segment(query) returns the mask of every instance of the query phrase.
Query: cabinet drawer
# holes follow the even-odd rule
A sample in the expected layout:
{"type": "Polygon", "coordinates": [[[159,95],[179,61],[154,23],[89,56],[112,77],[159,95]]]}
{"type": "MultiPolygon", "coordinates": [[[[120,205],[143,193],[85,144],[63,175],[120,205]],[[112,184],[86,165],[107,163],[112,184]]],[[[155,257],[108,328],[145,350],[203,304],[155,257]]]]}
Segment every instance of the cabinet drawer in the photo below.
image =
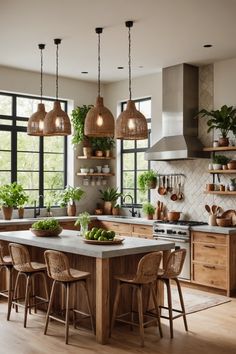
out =
{"type": "Polygon", "coordinates": [[[227,257],[227,250],[226,246],[222,245],[213,244],[207,243],[194,243],[193,246],[193,260],[196,261],[202,262],[206,262],[209,264],[217,265],[221,265],[225,266],[227,262],[226,263],[227,257]]]}
{"type": "Polygon", "coordinates": [[[133,225],[133,233],[136,233],[142,235],[142,234],[144,235],[148,235],[152,236],[153,235],[153,231],[152,226],[140,225],[133,225]]]}
{"type": "Polygon", "coordinates": [[[110,222],[102,221],[101,223],[101,227],[104,227],[106,229],[112,230],[116,232],[117,233],[125,235],[125,234],[129,235],[127,234],[131,235],[132,231],[132,225],[123,223],[110,222]]]}
{"type": "Polygon", "coordinates": [[[226,276],[227,276],[226,268],[224,267],[215,266],[206,264],[200,264],[194,263],[193,266],[193,281],[203,285],[205,285],[222,289],[226,289],[227,287],[227,280],[226,276]]]}
{"type": "Polygon", "coordinates": [[[143,234],[132,232],[132,237],[136,237],[148,239],[153,239],[153,236],[148,234],[144,234],[143,232],[143,234]]]}
{"type": "Polygon", "coordinates": [[[226,244],[227,238],[227,236],[226,235],[210,233],[200,232],[193,232],[192,235],[192,241],[195,242],[204,242],[222,244],[226,244]]]}

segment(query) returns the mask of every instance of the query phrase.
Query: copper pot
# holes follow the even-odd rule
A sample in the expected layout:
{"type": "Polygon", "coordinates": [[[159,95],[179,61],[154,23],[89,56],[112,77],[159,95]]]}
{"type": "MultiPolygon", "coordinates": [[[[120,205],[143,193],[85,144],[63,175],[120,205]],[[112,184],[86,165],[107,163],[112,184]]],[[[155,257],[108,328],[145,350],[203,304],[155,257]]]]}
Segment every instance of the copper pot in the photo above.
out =
{"type": "Polygon", "coordinates": [[[175,211],[171,211],[167,213],[167,217],[169,221],[178,221],[180,217],[180,212],[175,211]]]}

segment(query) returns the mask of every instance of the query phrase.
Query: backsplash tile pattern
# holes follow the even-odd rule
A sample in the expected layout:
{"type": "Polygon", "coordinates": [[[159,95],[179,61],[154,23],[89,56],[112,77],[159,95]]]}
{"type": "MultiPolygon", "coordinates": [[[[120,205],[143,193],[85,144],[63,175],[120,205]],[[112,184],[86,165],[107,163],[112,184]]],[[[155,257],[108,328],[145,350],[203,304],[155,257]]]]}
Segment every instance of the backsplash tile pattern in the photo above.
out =
{"type": "MultiPolygon", "coordinates": [[[[205,210],[205,205],[208,204],[210,205],[215,204],[220,205],[224,210],[231,209],[235,209],[236,205],[236,197],[232,196],[225,196],[209,195],[204,193],[205,188],[207,183],[212,183],[212,177],[208,172],[208,164],[212,161],[209,159],[199,159],[195,160],[188,160],[165,162],[154,161],[151,166],[160,174],[181,173],[185,175],[182,191],[185,197],[184,200],[174,202],[170,198],[170,194],[161,197],[156,190],[151,193],[152,202],[156,205],[157,200],[163,201],[168,210],[174,210],[182,212],[181,217],[183,219],[189,219],[208,222],[208,214],[205,210]]],[[[205,108],[209,110],[214,109],[213,100],[213,65],[207,65],[199,68],[199,109],[205,108]]],[[[199,119],[199,136],[204,146],[211,146],[213,139],[213,133],[208,134],[206,120],[204,119],[199,119]]],[[[230,176],[220,175],[221,184],[229,184],[230,176]]]]}

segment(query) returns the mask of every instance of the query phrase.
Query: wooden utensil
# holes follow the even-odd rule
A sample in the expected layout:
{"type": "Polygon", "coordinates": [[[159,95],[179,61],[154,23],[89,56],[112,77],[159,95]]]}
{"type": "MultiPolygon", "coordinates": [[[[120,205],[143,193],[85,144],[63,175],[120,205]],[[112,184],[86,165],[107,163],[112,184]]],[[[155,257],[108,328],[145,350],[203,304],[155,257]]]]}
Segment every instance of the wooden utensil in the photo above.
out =
{"type": "Polygon", "coordinates": [[[173,182],[174,180],[173,188],[173,192],[175,192],[171,195],[170,199],[173,201],[176,201],[178,199],[178,195],[175,193],[176,183],[176,179],[174,175],[173,177],[173,182]]]}
{"type": "Polygon", "coordinates": [[[205,209],[210,215],[211,213],[211,209],[209,205],[205,205],[205,209]]]}
{"type": "Polygon", "coordinates": [[[211,209],[211,213],[214,214],[216,214],[217,209],[217,205],[212,205],[211,209]]]}

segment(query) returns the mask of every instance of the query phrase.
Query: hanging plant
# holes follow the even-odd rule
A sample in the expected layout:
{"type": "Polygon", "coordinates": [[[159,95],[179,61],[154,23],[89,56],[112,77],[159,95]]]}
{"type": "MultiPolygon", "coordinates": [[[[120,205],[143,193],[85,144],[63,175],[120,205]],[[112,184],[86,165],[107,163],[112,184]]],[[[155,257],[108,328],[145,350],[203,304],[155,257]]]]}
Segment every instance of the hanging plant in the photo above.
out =
{"type": "Polygon", "coordinates": [[[80,142],[84,142],[84,145],[90,145],[91,138],[85,136],[84,133],[84,125],[86,116],[88,112],[93,106],[94,105],[84,105],[82,106],[78,106],[73,110],[72,111],[72,119],[73,131],[72,144],[76,145],[80,143],[80,142]]]}

